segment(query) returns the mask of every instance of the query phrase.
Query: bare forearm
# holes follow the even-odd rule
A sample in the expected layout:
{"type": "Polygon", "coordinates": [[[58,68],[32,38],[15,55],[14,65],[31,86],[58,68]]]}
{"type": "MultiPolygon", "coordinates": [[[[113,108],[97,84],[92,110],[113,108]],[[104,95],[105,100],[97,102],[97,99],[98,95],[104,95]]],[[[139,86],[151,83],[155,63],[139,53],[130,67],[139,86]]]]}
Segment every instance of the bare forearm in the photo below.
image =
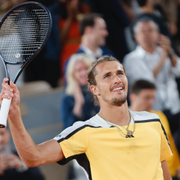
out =
{"type": "Polygon", "coordinates": [[[72,22],[72,18],[68,18],[65,23],[64,27],[63,28],[60,32],[60,40],[62,45],[64,45],[66,41],[69,30],[72,22]]]}
{"type": "Polygon", "coordinates": [[[75,115],[80,117],[81,115],[82,117],[82,105],[80,104],[75,104],[74,109],[73,107],[73,112],[75,115]]]}
{"type": "Polygon", "coordinates": [[[38,145],[36,145],[26,130],[19,115],[17,115],[17,117],[12,121],[11,117],[9,120],[9,124],[11,129],[14,142],[18,152],[22,160],[27,167],[32,167],[39,166],[44,164],[51,163],[59,161],[64,158],[64,155],[59,144],[58,144],[56,140],[50,140],[45,142],[38,145]],[[14,120],[19,120],[18,124],[14,122],[16,121],[14,120]]]}
{"type": "Polygon", "coordinates": [[[175,55],[173,56],[171,56],[170,59],[172,67],[175,67],[177,63],[177,56],[175,55]]]}
{"type": "Polygon", "coordinates": [[[34,142],[26,130],[24,126],[20,115],[20,111],[17,111],[16,115],[13,118],[9,117],[9,123],[11,130],[12,136],[17,150],[21,158],[27,167],[28,166],[36,166],[35,160],[36,162],[39,157],[39,152],[34,142]]]}
{"type": "Polygon", "coordinates": [[[156,77],[162,68],[164,64],[164,62],[166,58],[166,57],[164,54],[161,58],[161,59],[158,64],[153,70],[153,74],[155,78],[156,78],[156,77]]]}
{"type": "Polygon", "coordinates": [[[25,165],[28,167],[32,167],[54,162],[58,161],[64,158],[64,156],[60,146],[57,142],[58,141],[54,140],[47,141],[39,145],[36,145],[26,130],[23,124],[20,111],[19,105],[20,101],[19,92],[16,86],[16,85],[11,82],[10,81],[10,86],[7,84],[8,80],[6,77],[3,81],[2,87],[3,87],[1,92],[0,95],[0,102],[2,102],[2,99],[6,98],[8,99],[12,98],[11,104],[9,112],[8,120],[11,130],[13,139],[16,146],[18,152],[25,165]]]}
{"type": "Polygon", "coordinates": [[[172,180],[171,175],[169,170],[168,165],[166,160],[165,160],[161,162],[161,164],[163,172],[164,180],[172,180]]]}

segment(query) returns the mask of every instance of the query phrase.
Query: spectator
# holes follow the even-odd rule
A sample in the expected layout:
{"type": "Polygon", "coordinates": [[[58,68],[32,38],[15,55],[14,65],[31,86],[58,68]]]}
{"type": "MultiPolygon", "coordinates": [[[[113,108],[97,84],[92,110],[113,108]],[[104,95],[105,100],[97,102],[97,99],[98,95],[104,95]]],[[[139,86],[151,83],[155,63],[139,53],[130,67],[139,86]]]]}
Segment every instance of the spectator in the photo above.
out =
{"type": "Polygon", "coordinates": [[[80,38],[81,36],[79,30],[79,21],[83,15],[90,12],[90,7],[85,0],[58,0],[51,4],[48,8],[51,14],[52,18],[52,30],[49,38],[41,54],[37,56],[36,60],[32,61],[32,63],[27,67],[26,74],[26,81],[41,80],[45,80],[50,83],[52,87],[56,87],[60,85],[59,83],[60,77],[64,72],[60,72],[63,67],[65,60],[76,51],[80,43],[80,38]],[[31,74],[33,70],[34,74],[31,74]],[[43,64],[41,63],[43,60],[43,64]]]}
{"type": "Polygon", "coordinates": [[[176,173],[178,173],[180,165],[180,159],[177,149],[174,142],[173,136],[172,136],[168,121],[165,115],[160,111],[152,111],[152,107],[155,99],[155,85],[152,83],[148,81],[144,80],[138,80],[131,86],[130,91],[130,98],[131,104],[130,109],[133,111],[146,111],[150,112],[155,113],[159,116],[167,134],[171,147],[171,148],[173,152],[173,156],[170,157],[167,161],[171,175],[175,180],[176,173]]]}
{"type": "MultiPolygon", "coordinates": [[[[101,15],[93,13],[89,13],[91,14],[87,14],[81,21],[80,26],[80,31],[82,36],[81,39],[81,43],[78,50],[77,49],[76,53],[84,53],[88,55],[95,60],[100,57],[104,55],[114,55],[113,53],[104,47],[102,46],[105,46],[106,38],[108,36],[108,32],[106,28],[106,24],[104,20],[101,15]]],[[[68,63],[69,60],[67,60],[64,71],[66,72],[66,67],[68,63]]]]}
{"type": "Polygon", "coordinates": [[[0,180],[11,180],[9,179],[18,180],[44,180],[44,177],[41,173],[38,168],[29,168],[25,167],[25,166],[18,156],[16,152],[12,152],[9,144],[10,136],[11,136],[9,130],[6,128],[0,128],[0,180]]]}
{"type": "Polygon", "coordinates": [[[94,106],[93,97],[89,90],[88,89],[87,84],[88,86],[87,75],[87,70],[90,66],[93,60],[88,56],[86,54],[80,53],[72,55],[69,61],[67,68],[67,85],[65,89],[65,94],[62,100],[61,109],[62,119],[64,123],[64,128],[66,128],[70,126],[75,122],[78,120],[82,120],[82,121],[86,120],[91,117],[99,111],[99,107],[98,106],[94,106]]]}
{"type": "Polygon", "coordinates": [[[169,39],[163,35],[159,35],[158,27],[152,20],[148,19],[143,19],[138,22],[134,28],[135,34],[135,38],[138,44],[138,45],[134,51],[126,55],[124,59],[124,65],[129,82],[130,87],[136,80],[143,79],[148,80],[152,82],[156,85],[156,98],[153,107],[154,110],[159,110],[163,111],[168,119],[171,128],[172,134],[179,129],[180,106],[179,97],[177,86],[175,80],[175,76],[180,76],[180,61],[172,49],[169,39]]]}
{"type": "MultiPolygon", "coordinates": [[[[171,44],[173,48],[177,55],[179,55],[179,52],[176,47],[173,41],[172,36],[169,30],[169,28],[167,24],[166,18],[164,18],[163,14],[160,13],[160,11],[157,11],[154,5],[156,4],[154,0],[148,1],[150,0],[137,0],[137,1],[139,4],[141,11],[132,24],[125,30],[126,36],[126,40],[128,47],[129,51],[130,51],[134,50],[137,44],[133,37],[134,35],[133,29],[137,22],[143,18],[151,18],[157,25],[158,23],[160,33],[166,36],[171,40],[171,44]]],[[[170,4],[174,4],[172,2],[172,0],[170,4]]],[[[174,26],[172,25],[171,25],[172,27],[174,26]]]]}
{"type": "MultiPolygon", "coordinates": [[[[177,0],[170,0],[172,1],[166,0],[133,0],[131,1],[135,1],[138,3],[133,3],[139,5],[139,9],[140,10],[136,10],[137,14],[136,12],[137,16],[140,13],[154,13],[158,16],[162,16],[162,17],[168,24],[168,25],[171,35],[175,35],[177,33],[177,29],[178,30],[176,25],[178,17],[177,19],[178,10],[177,5],[177,0]]],[[[137,9],[137,5],[136,8],[137,9]]]]}
{"type": "MultiPolygon", "coordinates": [[[[66,128],[73,125],[75,122],[79,120],[84,121],[90,118],[94,115],[99,111],[99,106],[95,106],[93,101],[93,97],[88,88],[87,83],[88,85],[87,76],[87,70],[90,66],[93,61],[90,57],[85,54],[81,53],[72,55],[69,61],[67,68],[67,85],[65,89],[65,94],[62,100],[61,109],[62,121],[63,119],[64,124],[64,128],[66,128]]],[[[80,167],[75,160],[73,162],[69,164],[68,175],[67,180],[77,178],[78,180],[82,179],[85,180],[87,179],[85,175],[83,170],[80,167]]]]}
{"type": "Polygon", "coordinates": [[[124,33],[124,29],[128,26],[130,25],[130,23],[134,17],[133,12],[132,12],[130,7],[129,6],[129,0],[91,0],[93,12],[99,13],[102,14],[105,21],[107,25],[107,29],[109,33],[109,35],[107,38],[107,46],[115,55],[118,59],[118,60],[122,61],[123,57],[128,53],[128,50],[126,44],[124,33]]]}

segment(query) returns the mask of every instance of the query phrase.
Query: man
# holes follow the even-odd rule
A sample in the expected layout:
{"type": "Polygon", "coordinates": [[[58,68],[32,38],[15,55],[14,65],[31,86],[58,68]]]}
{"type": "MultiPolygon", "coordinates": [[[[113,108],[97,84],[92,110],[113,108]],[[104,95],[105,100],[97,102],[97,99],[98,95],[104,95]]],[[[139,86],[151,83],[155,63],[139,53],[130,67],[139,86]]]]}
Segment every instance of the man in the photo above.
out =
{"type": "Polygon", "coordinates": [[[177,11],[178,13],[177,5],[177,1],[175,0],[168,1],[164,0],[137,0],[138,3],[140,7],[142,12],[145,13],[156,13],[159,17],[161,12],[161,16],[165,16],[162,18],[165,19],[167,21],[169,28],[171,34],[174,35],[176,34],[178,29],[177,29],[176,25],[177,21],[177,11]]]}
{"type": "MultiPolygon", "coordinates": [[[[106,42],[106,38],[108,35],[107,26],[106,28],[106,23],[100,14],[92,13],[85,15],[83,19],[81,20],[80,25],[80,31],[82,36],[81,39],[81,43],[78,50],[74,53],[84,53],[86,54],[95,60],[104,55],[114,55],[113,53],[106,48],[104,47],[106,42]]],[[[69,58],[66,62],[64,70],[66,73],[67,62],[68,64],[69,58]]]]}
{"type": "Polygon", "coordinates": [[[167,117],[169,121],[172,133],[178,130],[179,126],[180,108],[179,95],[177,85],[175,80],[175,76],[180,76],[180,61],[172,49],[169,39],[163,35],[160,35],[158,31],[158,26],[150,19],[141,19],[134,28],[135,36],[136,42],[137,40],[138,45],[135,50],[125,56],[124,61],[124,65],[129,83],[130,87],[136,80],[142,79],[147,80],[153,82],[156,86],[156,98],[153,107],[154,110],[160,110],[164,112],[167,117]]]}
{"type": "Polygon", "coordinates": [[[22,121],[19,108],[19,93],[15,85],[11,81],[10,86],[7,84],[8,78],[4,79],[0,99],[2,102],[2,98],[12,98],[8,119],[11,129],[14,141],[20,155],[25,164],[29,167],[36,166],[57,161],[61,164],[63,164],[74,158],[84,167],[89,176],[89,179],[98,180],[115,180],[119,179],[130,180],[145,180],[171,180],[171,178],[167,164],[166,159],[172,155],[165,133],[162,128],[160,121],[157,115],[146,112],[135,112],[129,111],[126,98],[128,89],[127,79],[122,64],[114,58],[109,56],[103,56],[92,64],[88,74],[88,80],[91,92],[94,94],[95,100],[99,102],[101,108],[99,114],[84,122],[78,122],[66,129],[52,140],[43,143],[39,145],[35,145],[32,139],[27,132],[22,121]]]}
{"type": "Polygon", "coordinates": [[[176,174],[178,171],[180,167],[180,161],[178,152],[174,142],[174,140],[171,133],[168,121],[165,115],[160,111],[152,111],[152,107],[155,99],[155,85],[152,83],[148,81],[144,80],[138,80],[131,86],[130,91],[130,100],[131,104],[130,109],[133,111],[146,111],[150,112],[155,113],[159,116],[163,125],[165,129],[173,152],[173,156],[167,159],[168,166],[172,177],[175,178],[176,174]]]}
{"type": "Polygon", "coordinates": [[[44,178],[38,168],[27,168],[23,163],[18,156],[16,152],[12,151],[9,143],[11,135],[10,134],[9,130],[6,128],[0,128],[0,180],[7,180],[11,179],[16,180],[44,180],[44,178]]]}
{"type": "MultiPolygon", "coordinates": [[[[137,44],[134,38],[134,34],[133,29],[136,24],[140,19],[145,18],[149,18],[151,19],[158,25],[160,33],[166,36],[170,39],[173,50],[175,51],[178,56],[179,54],[179,53],[172,39],[172,34],[171,36],[170,30],[171,28],[171,32],[175,32],[177,28],[176,27],[174,24],[175,21],[171,21],[169,23],[169,28],[167,25],[166,18],[163,17],[164,13],[163,13],[156,8],[156,6],[160,1],[158,0],[159,2],[155,2],[156,0],[137,0],[137,4],[138,3],[140,7],[140,11],[141,11],[134,20],[131,25],[127,28],[126,29],[126,41],[129,47],[129,51],[131,51],[135,49],[137,44]]],[[[161,1],[161,3],[165,8],[165,6],[169,8],[166,9],[173,11],[172,12],[176,14],[176,4],[173,0],[171,1],[161,1]]],[[[172,16],[171,15],[173,14],[169,13],[168,18],[172,16]]],[[[172,18],[170,19],[172,20],[172,18]]]]}

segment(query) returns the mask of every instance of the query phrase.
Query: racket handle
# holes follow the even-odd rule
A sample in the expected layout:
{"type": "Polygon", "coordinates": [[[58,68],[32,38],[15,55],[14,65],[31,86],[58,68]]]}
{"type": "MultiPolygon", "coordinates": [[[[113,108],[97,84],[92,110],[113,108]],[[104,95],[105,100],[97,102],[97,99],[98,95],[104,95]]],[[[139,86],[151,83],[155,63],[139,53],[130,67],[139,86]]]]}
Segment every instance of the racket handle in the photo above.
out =
{"type": "Polygon", "coordinates": [[[7,123],[7,119],[8,115],[11,102],[11,99],[3,99],[0,112],[0,128],[2,128],[6,127],[7,123]]]}

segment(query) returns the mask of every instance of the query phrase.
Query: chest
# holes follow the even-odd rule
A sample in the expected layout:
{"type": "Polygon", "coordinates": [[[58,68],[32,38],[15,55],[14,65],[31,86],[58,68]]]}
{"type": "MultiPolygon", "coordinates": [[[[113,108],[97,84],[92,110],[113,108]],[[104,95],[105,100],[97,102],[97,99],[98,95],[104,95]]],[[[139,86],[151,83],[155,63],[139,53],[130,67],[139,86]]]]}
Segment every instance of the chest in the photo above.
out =
{"type": "MultiPolygon", "coordinates": [[[[125,138],[125,135],[120,132],[116,127],[110,128],[105,128],[99,129],[99,132],[95,133],[92,134],[89,141],[89,154],[95,158],[99,158],[100,156],[104,158],[119,159],[123,160],[122,159],[126,160],[129,159],[133,160],[132,159],[136,160],[136,161],[143,156],[145,159],[153,156],[159,157],[161,149],[161,136],[157,129],[151,126],[150,126],[143,124],[136,124],[135,130],[133,134],[135,138],[125,138]],[[147,156],[148,153],[148,157],[147,156]]],[[[126,131],[125,129],[124,132],[126,131]]]]}

